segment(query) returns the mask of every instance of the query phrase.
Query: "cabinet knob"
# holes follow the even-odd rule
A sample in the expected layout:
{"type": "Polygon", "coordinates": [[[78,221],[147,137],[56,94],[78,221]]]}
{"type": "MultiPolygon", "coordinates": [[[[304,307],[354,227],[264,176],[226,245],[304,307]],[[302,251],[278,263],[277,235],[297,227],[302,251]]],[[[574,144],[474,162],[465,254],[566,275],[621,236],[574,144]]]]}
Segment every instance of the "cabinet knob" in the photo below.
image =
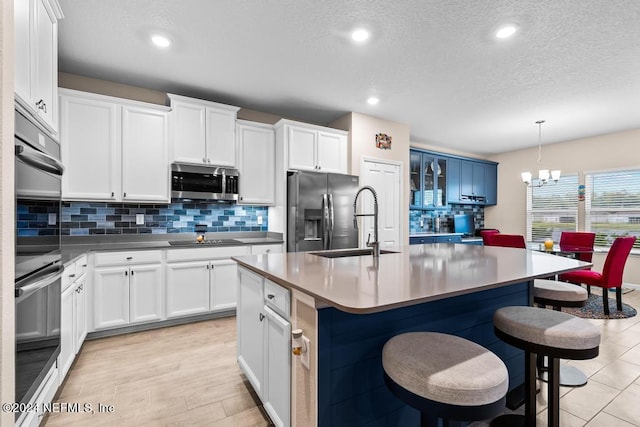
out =
{"type": "Polygon", "coordinates": [[[131,276],[135,275],[134,274],[134,272],[132,269],[131,271],[131,276]]]}
{"type": "Polygon", "coordinates": [[[124,274],[126,276],[128,276],[128,271],[125,271],[124,274]]]}
{"type": "Polygon", "coordinates": [[[125,193],[127,192],[123,193],[123,197],[127,197],[127,193],[125,193]]]}
{"type": "Polygon", "coordinates": [[[88,267],[87,266],[87,264],[82,264],[81,266],[84,268],[88,267]]]}
{"type": "Polygon", "coordinates": [[[44,111],[44,113],[47,113],[46,104],[43,99],[41,99],[35,104],[37,108],[44,111]]]}
{"type": "Polygon", "coordinates": [[[131,260],[134,258],[131,256],[127,257],[126,256],[126,260],[131,260]]]}
{"type": "Polygon", "coordinates": [[[275,297],[276,296],[272,294],[268,294],[267,297],[269,300],[273,300],[275,297]]]}
{"type": "Polygon", "coordinates": [[[113,192],[111,192],[111,197],[114,197],[115,195],[115,193],[113,192]]]}
{"type": "Polygon", "coordinates": [[[260,312],[259,317],[260,322],[262,322],[264,320],[265,316],[262,312],[261,314],[260,312]]]}
{"type": "Polygon", "coordinates": [[[71,274],[67,277],[72,278],[76,276],[77,275],[73,274],[71,274]]]}

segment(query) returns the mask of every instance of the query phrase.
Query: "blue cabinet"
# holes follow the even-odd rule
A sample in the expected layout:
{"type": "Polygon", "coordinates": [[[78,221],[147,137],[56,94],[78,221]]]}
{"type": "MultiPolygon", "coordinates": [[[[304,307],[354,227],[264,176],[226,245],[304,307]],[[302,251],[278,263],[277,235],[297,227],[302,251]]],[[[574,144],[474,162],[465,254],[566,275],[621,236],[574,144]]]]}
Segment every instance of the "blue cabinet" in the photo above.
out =
{"type": "Polygon", "coordinates": [[[497,164],[488,162],[456,158],[448,159],[447,196],[448,203],[482,205],[493,205],[497,204],[497,164]]]}
{"type": "Polygon", "coordinates": [[[444,243],[462,243],[462,235],[430,235],[428,236],[414,236],[410,237],[410,244],[421,244],[444,243]]]}
{"type": "Polygon", "coordinates": [[[434,209],[446,207],[447,201],[447,186],[448,172],[447,157],[434,154],[434,153],[410,150],[410,208],[419,209],[434,209]]]}

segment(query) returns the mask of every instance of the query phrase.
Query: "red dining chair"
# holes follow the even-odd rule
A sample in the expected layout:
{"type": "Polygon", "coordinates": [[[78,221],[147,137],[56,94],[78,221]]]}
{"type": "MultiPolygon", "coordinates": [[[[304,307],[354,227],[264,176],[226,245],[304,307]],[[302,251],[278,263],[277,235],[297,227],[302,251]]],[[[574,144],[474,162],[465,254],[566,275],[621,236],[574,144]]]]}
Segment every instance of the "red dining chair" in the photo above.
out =
{"type": "MultiPolygon", "coordinates": [[[[594,244],[595,240],[596,234],[591,232],[573,232],[563,231],[561,235],[559,244],[561,250],[566,249],[570,251],[578,249],[585,249],[587,252],[580,252],[576,253],[576,259],[586,262],[592,262],[594,244]]],[[[560,275],[558,280],[565,281],[570,281],[565,279],[564,275],[560,275]]],[[[587,291],[590,295],[590,286],[587,286],[587,291]]],[[[586,270],[590,270],[590,268],[586,268],[586,270]]]]}
{"type": "Polygon", "coordinates": [[[499,233],[499,230],[495,229],[488,229],[480,231],[480,236],[481,236],[483,240],[483,244],[487,245],[485,236],[489,236],[490,235],[499,233]]]}
{"type": "Polygon", "coordinates": [[[485,245],[490,246],[495,246],[517,248],[521,248],[526,249],[526,245],[524,237],[521,235],[508,234],[498,233],[483,235],[483,240],[485,245]]]}
{"type": "Polygon", "coordinates": [[[562,274],[563,279],[569,282],[577,284],[585,284],[589,286],[597,286],[603,288],[602,292],[603,296],[603,306],[605,315],[609,315],[608,298],[608,289],[612,288],[616,288],[616,306],[618,311],[622,311],[622,281],[625,263],[635,242],[636,237],[617,237],[613,243],[605,260],[602,273],[590,270],[579,270],[562,274]]]}

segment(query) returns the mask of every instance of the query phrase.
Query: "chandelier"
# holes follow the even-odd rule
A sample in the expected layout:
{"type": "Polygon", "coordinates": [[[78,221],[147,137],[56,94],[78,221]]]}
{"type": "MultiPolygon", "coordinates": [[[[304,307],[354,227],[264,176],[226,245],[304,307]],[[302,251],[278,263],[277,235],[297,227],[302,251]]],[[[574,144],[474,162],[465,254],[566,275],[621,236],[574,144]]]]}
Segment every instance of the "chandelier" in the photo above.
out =
{"type": "MultiPolygon", "coordinates": [[[[523,183],[529,186],[534,187],[541,187],[547,184],[551,180],[556,184],[560,178],[561,172],[560,170],[552,170],[551,172],[547,169],[538,169],[538,180],[537,184],[532,184],[532,174],[529,172],[522,172],[521,175],[523,183]]],[[[535,122],[538,126],[539,130],[538,141],[538,165],[540,168],[542,161],[541,129],[542,124],[546,121],[540,120],[535,122]]]]}

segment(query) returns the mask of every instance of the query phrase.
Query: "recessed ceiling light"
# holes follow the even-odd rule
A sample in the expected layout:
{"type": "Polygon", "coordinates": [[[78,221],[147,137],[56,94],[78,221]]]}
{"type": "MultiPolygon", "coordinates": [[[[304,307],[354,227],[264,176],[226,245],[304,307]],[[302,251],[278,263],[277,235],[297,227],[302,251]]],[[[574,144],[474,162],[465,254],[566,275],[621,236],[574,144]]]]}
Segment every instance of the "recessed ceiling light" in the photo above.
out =
{"type": "Polygon", "coordinates": [[[370,105],[375,105],[379,103],[379,99],[376,97],[372,97],[374,96],[367,98],[367,103],[370,105]]]}
{"type": "Polygon", "coordinates": [[[361,43],[365,41],[369,38],[370,34],[366,29],[364,29],[360,28],[353,31],[351,35],[352,40],[358,43],[361,43]]]}
{"type": "Polygon", "coordinates": [[[158,47],[162,48],[166,48],[170,46],[171,42],[167,37],[157,34],[151,36],[151,41],[158,47]]]}
{"type": "Polygon", "coordinates": [[[516,31],[517,30],[515,26],[511,25],[507,25],[507,26],[502,27],[496,32],[495,36],[500,39],[503,39],[511,37],[516,31]]]}

